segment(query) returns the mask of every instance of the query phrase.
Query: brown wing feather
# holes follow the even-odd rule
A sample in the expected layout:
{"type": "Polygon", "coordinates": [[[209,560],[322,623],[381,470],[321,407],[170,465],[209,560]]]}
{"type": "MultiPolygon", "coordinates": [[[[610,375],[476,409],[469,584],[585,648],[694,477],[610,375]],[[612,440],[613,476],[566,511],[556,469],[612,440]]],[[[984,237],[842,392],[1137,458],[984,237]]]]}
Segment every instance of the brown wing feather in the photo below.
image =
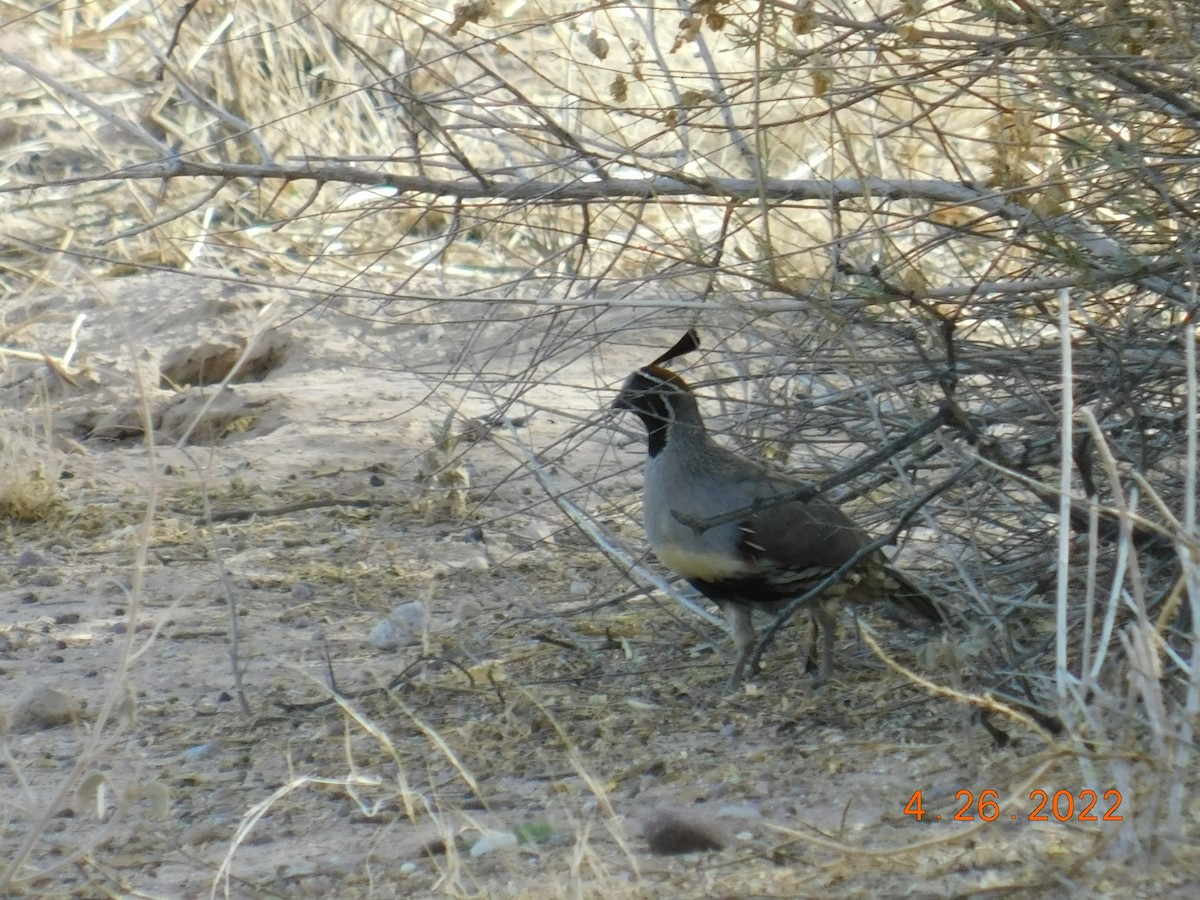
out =
{"type": "Polygon", "coordinates": [[[767,508],[755,514],[741,525],[747,541],[753,545],[759,559],[773,566],[786,569],[835,568],[841,565],[870,540],[868,536],[835,506],[816,499],[805,503],[795,502],[767,508]]]}
{"type": "MultiPolygon", "coordinates": [[[[870,537],[838,508],[818,498],[807,502],[794,502],[764,509],[741,524],[743,551],[760,563],[772,569],[806,574],[814,581],[842,565],[870,541],[870,537]]],[[[904,575],[889,566],[879,565],[879,571],[887,587],[879,599],[887,598],[931,621],[944,622],[944,617],[933,601],[904,575]]],[[[884,564],[884,557],[877,551],[863,560],[863,564],[884,564]]]]}

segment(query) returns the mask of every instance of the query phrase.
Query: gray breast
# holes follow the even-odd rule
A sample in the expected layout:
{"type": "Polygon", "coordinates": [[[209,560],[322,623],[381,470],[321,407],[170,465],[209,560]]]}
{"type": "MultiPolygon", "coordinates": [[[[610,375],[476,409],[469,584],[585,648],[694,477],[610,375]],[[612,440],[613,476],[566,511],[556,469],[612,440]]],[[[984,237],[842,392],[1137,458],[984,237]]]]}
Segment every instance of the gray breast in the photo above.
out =
{"type": "Polygon", "coordinates": [[[645,528],[651,548],[664,565],[686,578],[710,581],[744,575],[753,568],[738,550],[738,542],[741,536],[737,522],[729,522],[699,532],[680,521],[680,516],[703,519],[717,516],[749,503],[755,494],[748,484],[738,480],[714,475],[712,463],[717,462],[705,448],[687,447],[678,448],[669,443],[662,452],[648,462],[644,486],[645,528]]]}

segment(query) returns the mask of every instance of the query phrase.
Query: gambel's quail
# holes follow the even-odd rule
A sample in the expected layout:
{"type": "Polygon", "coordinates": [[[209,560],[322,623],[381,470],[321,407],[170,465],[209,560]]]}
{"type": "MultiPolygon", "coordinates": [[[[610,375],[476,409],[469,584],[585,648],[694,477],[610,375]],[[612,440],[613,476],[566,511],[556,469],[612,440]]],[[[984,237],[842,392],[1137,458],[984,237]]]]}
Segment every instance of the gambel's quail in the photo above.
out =
{"type": "MultiPolygon", "coordinates": [[[[777,612],[845,563],[871,539],[837,507],[820,498],[769,505],[743,519],[699,529],[694,525],[798,487],[798,483],[715,443],[707,431],[693,391],[679,375],[659,365],[698,346],[692,331],[670,351],[628,378],[613,406],[636,414],[647,428],[649,456],[644,475],[644,520],[649,545],[661,563],[689,581],[697,590],[718,604],[731,626],[738,654],[727,689],[737,690],[746,664],[757,643],[752,611],[777,612]]],[[[830,677],[835,633],[832,601],[869,602],[887,598],[935,622],[944,621],[935,604],[903,575],[890,567],[882,553],[876,550],[806,607],[810,619],[808,659],[810,665],[818,631],[822,636],[818,676],[823,679],[830,677]]]]}

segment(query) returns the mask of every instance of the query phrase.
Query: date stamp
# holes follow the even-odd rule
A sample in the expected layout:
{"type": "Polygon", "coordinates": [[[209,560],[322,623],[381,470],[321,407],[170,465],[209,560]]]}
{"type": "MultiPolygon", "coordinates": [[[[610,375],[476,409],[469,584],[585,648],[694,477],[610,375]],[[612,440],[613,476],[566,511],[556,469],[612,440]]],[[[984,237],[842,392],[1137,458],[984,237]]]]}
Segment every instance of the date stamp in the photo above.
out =
{"type": "MultiPolygon", "coordinates": [[[[1074,791],[1062,789],[1052,792],[1042,789],[1031,790],[1028,806],[1023,805],[1018,812],[1011,811],[1011,803],[1002,810],[998,792],[989,788],[976,793],[965,788],[956,792],[955,801],[962,804],[952,816],[946,816],[949,821],[970,823],[974,822],[1017,821],[1042,822],[1118,822],[1124,819],[1119,812],[1123,799],[1120,791],[1114,788],[1104,792],[1102,796],[1090,788],[1074,791]]],[[[942,814],[925,810],[922,789],[917,789],[903,808],[903,814],[914,817],[916,821],[943,820],[942,814]]]]}

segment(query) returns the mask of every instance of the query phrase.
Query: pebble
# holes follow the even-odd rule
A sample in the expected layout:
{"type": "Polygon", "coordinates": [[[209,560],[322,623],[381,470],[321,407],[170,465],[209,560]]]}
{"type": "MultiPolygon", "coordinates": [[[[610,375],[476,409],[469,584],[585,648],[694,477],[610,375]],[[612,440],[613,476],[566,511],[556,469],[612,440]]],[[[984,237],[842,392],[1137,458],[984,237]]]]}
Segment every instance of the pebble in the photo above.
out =
{"type": "Polygon", "coordinates": [[[517,847],[519,842],[517,837],[514,833],[506,831],[492,831],[485,834],[471,846],[470,852],[471,858],[477,858],[499,850],[509,850],[517,847]]]}
{"type": "Polygon", "coordinates": [[[315,589],[308,583],[301,582],[292,585],[290,592],[291,601],[299,603],[306,602],[312,600],[315,595],[315,589]]]}
{"type": "Polygon", "coordinates": [[[658,855],[674,855],[705,851],[722,850],[730,841],[729,832],[725,825],[709,813],[698,809],[665,808],[654,811],[644,822],[644,834],[651,851],[658,855]]]}
{"type": "Polygon", "coordinates": [[[378,650],[392,650],[400,647],[419,643],[423,640],[428,622],[425,606],[419,601],[409,601],[394,608],[387,616],[373,627],[369,636],[370,643],[378,650]]]}
{"type": "Polygon", "coordinates": [[[37,567],[43,565],[45,561],[43,557],[35,551],[27,548],[21,552],[16,562],[16,568],[20,569],[37,567]]]}
{"type": "Polygon", "coordinates": [[[48,729],[71,723],[78,719],[82,711],[82,705],[79,699],[58,688],[41,683],[37,683],[28,688],[18,699],[11,712],[11,726],[15,731],[48,729]]]}
{"type": "Polygon", "coordinates": [[[746,803],[739,804],[735,803],[729,803],[721,806],[716,813],[717,817],[722,819],[757,820],[764,818],[761,810],[756,804],[746,803]]]}
{"type": "Polygon", "coordinates": [[[533,543],[554,543],[554,536],[557,530],[554,526],[547,522],[541,521],[531,523],[521,530],[520,534],[529,540],[533,543]]]}

